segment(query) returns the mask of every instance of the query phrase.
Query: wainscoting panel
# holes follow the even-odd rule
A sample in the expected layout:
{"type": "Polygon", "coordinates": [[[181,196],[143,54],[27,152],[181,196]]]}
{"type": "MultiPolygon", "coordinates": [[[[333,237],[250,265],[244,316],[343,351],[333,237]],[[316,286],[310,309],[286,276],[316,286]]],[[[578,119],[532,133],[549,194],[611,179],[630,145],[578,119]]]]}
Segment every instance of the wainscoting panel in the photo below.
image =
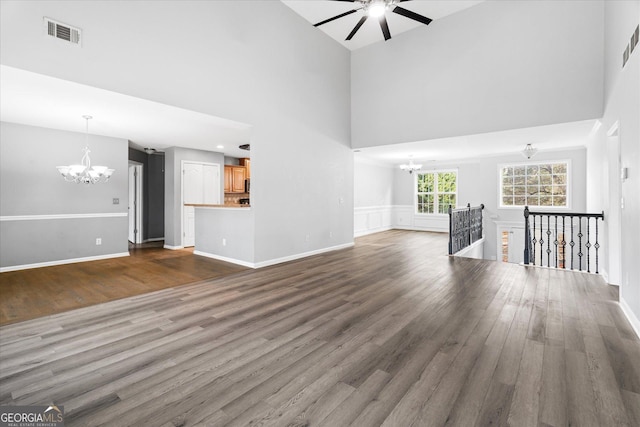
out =
{"type": "Polygon", "coordinates": [[[371,207],[354,208],[354,236],[356,237],[392,229],[392,206],[375,206],[371,207]]]}
{"type": "Polygon", "coordinates": [[[399,229],[423,231],[448,232],[448,215],[423,215],[415,214],[413,205],[389,205],[384,206],[358,207],[354,209],[354,237],[357,237],[391,229],[399,229]]]}

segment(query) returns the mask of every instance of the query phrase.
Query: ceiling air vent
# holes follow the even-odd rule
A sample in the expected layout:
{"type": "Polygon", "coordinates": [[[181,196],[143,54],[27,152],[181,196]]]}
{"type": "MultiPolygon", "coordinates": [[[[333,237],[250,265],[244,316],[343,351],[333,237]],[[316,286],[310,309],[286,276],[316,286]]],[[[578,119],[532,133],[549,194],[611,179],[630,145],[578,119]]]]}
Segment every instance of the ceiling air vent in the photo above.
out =
{"type": "Polygon", "coordinates": [[[81,29],[73,27],[51,19],[46,17],[44,19],[46,33],[47,35],[76,45],[80,45],[81,39],[81,29]]]}
{"type": "Polygon", "coordinates": [[[250,149],[250,144],[242,144],[244,145],[239,145],[239,147],[238,148],[249,151],[250,149]]]}

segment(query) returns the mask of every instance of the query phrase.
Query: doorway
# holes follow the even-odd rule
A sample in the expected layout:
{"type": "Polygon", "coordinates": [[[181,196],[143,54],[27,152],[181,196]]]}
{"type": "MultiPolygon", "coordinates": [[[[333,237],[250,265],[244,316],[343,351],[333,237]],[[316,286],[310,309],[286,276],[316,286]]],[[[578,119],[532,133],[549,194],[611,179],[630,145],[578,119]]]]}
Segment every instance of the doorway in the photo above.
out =
{"type": "Polygon", "coordinates": [[[610,210],[605,221],[607,225],[609,250],[608,281],[610,284],[621,285],[621,205],[622,201],[621,194],[621,180],[620,176],[621,166],[621,153],[619,135],[619,124],[617,121],[610,129],[607,134],[607,147],[608,169],[606,190],[609,195],[608,205],[610,210]]]}
{"type": "Polygon", "coordinates": [[[142,243],[142,218],[143,214],[142,191],[143,164],[129,160],[128,173],[128,218],[129,222],[128,229],[128,241],[136,245],[142,243]]]}

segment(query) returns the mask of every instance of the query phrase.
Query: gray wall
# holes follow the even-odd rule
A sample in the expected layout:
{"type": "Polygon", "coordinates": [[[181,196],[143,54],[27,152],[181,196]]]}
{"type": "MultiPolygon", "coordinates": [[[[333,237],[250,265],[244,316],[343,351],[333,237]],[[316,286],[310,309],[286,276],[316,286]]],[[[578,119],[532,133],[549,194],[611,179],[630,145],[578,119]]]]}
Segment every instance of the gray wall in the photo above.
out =
{"type": "MultiPolygon", "coordinates": [[[[223,174],[224,170],[224,156],[222,153],[174,147],[165,150],[165,202],[164,206],[165,216],[164,232],[165,240],[165,245],[175,247],[182,245],[181,227],[182,216],[181,191],[182,179],[181,166],[183,161],[192,161],[218,164],[220,168],[220,197],[221,203],[224,199],[224,178],[223,174]]],[[[196,229],[196,233],[200,232],[196,229]]]]}
{"type": "Polygon", "coordinates": [[[195,250],[206,253],[227,258],[237,262],[243,262],[253,266],[254,254],[254,228],[253,213],[250,208],[234,208],[224,209],[196,208],[195,213],[196,234],[195,239],[195,250]],[[227,240],[223,246],[222,238],[227,240]]]}
{"type": "Polygon", "coordinates": [[[80,162],[85,144],[85,134],[69,132],[2,122],[0,126],[0,207],[1,225],[0,267],[6,267],[127,252],[127,164],[127,140],[90,135],[89,139],[90,155],[93,163],[106,165],[116,170],[109,182],[89,186],[65,182],[54,167],[80,162]],[[37,216],[78,214],[105,214],[97,218],[78,218],[48,219],[37,216]],[[15,216],[29,216],[29,220],[15,220],[15,216]],[[95,240],[102,237],[102,245],[96,247],[95,240]],[[114,206],[112,198],[119,198],[120,204],[114,206]]]}
{"type": "MultiPolygon", "coordinates": [[[[414,30],[394,36],[391,40],[353,51],[352,58],[352,143],[355,148],[521,128],[601,117],[603,109],[603,2],[571,0],[567,1],[487,1],[414,30]]],[[[622,48],[616,50],[621,57],[622,48]]]]}
{"type": "Polygon", "coordinates": [[[149,154],[129,147],[129,159],[143,164],[143,240],[155,240],[164,238],[164,153],[149,154]]]}
{"type": "MultiPolygon", "coordinates": [[[[353,242],[353,162],[350,147],[350,52],[315,28],[279,1],[240,1],[76,2],[54,1],[3,2],[0,17],[2,64],[253,125],[254,129],[251,141],[252,175],[252,208],[255,224],[255,261],[259,262],[353,242]],[[48,16],[83,29],[84,42],[81,48],[69,47],[61,43],[52,43],[42,35],[42,16],[48,16]],[[122,72],[122,64],[127,64],[127,72],[122,72]],[[158,28],[173,28],[169,33],[158,28]]],[[[168,244],[175,243],[175,196],[167,196],[165,203],[165,237],[168,244]]],[[[175,183],[167,180],[166,194],[175,194],[175,183]]],[[[169,177],[170,160],[167,155],[166,172],[169,177]]]]}

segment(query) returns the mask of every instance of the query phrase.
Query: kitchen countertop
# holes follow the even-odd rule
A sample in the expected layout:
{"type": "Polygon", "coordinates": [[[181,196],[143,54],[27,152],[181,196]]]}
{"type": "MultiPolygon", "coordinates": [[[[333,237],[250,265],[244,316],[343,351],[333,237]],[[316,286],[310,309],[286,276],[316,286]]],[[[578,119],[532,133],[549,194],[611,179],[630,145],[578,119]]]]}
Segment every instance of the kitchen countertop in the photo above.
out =
{"type": "Polygon", "coordinates": [[[251,206],[247,204],[184,204],[185,206],[204,207],[225,208],[250,208],[251,206]]]}

